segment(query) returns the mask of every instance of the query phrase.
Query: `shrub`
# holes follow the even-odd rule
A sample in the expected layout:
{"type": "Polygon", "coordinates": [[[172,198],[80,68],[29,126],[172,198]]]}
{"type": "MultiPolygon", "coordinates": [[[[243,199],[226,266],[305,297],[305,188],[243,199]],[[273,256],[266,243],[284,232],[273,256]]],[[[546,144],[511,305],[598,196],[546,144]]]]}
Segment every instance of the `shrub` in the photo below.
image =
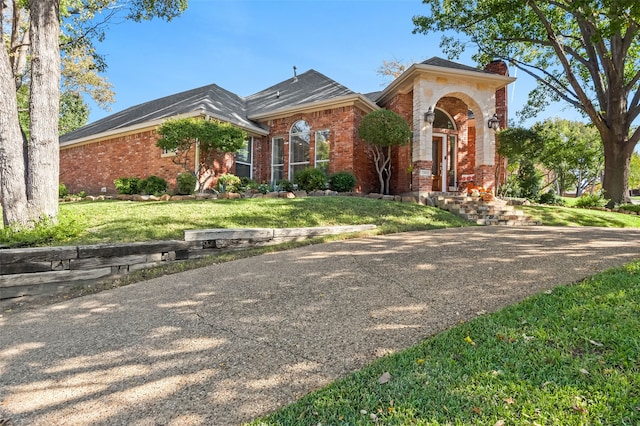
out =
{"type": "Polygon", "coordinates": [[[278,181],[278,185],[280,189],[280,190],[290,192],[294,191],[294,186],[292,182],[286,179],[285,179],[278,181]]]}
{"type": "Polygon", "coordinates": [[[557,196],[553,190],[550,190],[540,196],[539,201],[540,204],[561,205],[565,204],[561,197],[557,196]]]}
{"type": "Polygon", "coordinates": [[[520,196],[528,199],[532,201],[537,201],[539,198],[540,186],[542,179],[542,175],[537,171],[533,162],[527,161],[521,163],[517,176],[518,182],[520,189],[520,196]]]}
{"type": "Polygon", "coordinates": [[[177,177],[177,195],[188,195],[192,194],[195,190],[197,180],[194,174],[190,173],[179,173],[177,177]]]}
{"type": "Polygon", "coordinates": [[[258,183],[252,180],[244,187],[248,190],[258,190],[260,186],[258,183]]]}
{"type": "Polygon", "coordinates": [[[125,194],[129,195],[139,193],[138,185],[139,186],[140,179],[136,177],[121,177],[123,178],[118,178],[114,180],[114,184],[116,189],[119,194],[125,194]]]}
{"type": "Polygon", "coordinates": [[[606,204],[606,200],[599,194],[584,194],[576,200],[574,206],[584,208],[593,207],[602,207],[606,204]]]}
{"type": "Polygon", "coordinates": [[[164,194],[167,190],[168,185],[166,180],[157,176],[152,175],[143,180],[138,182],[138,192],[143,194],[156,195],[164,194]]]}
{"type": "Polygon", "coordinates": [[[234,175],[225,173],[218,177],[217,186],[217,190],[222,193],[229,192],[233,193],[238,192],[241,186],[241,179],[234,175]]]}
{"type": "Polygon", "coordinates": [[[623,210],[631,211],[633,212],[640,213],[640,205],[630,204],[624,204],[626,205],[621,205],[619,208],[623,210]]]}
{"type": "Polygon", "coordinates": [[[63,198],[67,196],[68,196],[68,191],[66,185],[62,183],[60,183],[59,186],[59,198],[63,198]]]}
{"type": "Polygon", "coordinates": [[[299,188],[308,192],[326,189],[326,177],[323,171],[316,168],[308,167],[295,173],[295,181],[298,185],[299,188]]]}
{"type": "Polygon", "coordinates": [[[239,189],[243,192],[249,190],[258,190],[259,186],[257,182],[252,179],[248,177],[241,177],[240,180],[241,184],[239,189]]]}
{"type": "Polygon", "coordinates": [[[265,194],[268,193],[270,189],[270,185],[266,183],[259,184],[257,189],[261,194],[265,194]]]}
{"type": "Polygon", "coordinates": [[[352,191],[356,184],[356,180],[355,176],[351,173],[346,171],[342,171],[334,174],[329,177],[329,188],[335,191],[340,192],[348,192],[352,191]]]}

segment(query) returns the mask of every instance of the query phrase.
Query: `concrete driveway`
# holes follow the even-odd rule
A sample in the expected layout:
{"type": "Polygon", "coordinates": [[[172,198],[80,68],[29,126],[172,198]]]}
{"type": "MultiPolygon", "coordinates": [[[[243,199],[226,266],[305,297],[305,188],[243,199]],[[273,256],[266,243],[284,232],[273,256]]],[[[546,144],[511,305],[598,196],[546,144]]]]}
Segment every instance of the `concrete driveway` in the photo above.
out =
{"type": "Polygon", "coordinates": [[[573,283],[598,271],[640,258],[640,230],[532,227],[525,228],[479,227],[398,234],[317,245],[230,262],[164,277],[41,308],[0,317],[0,418],[18,425],[236,425],[269,412],[388,353],[399,350],[485,311],[492,311],[559,284],[573,283]]]}

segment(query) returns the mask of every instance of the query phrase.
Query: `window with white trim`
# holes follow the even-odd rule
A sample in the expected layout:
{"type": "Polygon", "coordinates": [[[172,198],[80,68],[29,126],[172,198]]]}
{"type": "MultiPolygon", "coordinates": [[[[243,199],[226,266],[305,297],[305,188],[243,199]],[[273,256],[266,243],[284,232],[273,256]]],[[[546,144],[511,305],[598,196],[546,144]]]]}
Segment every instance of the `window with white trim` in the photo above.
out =
{"type": "Polygon", "coordinates": [[[329,169],[330,149],[330,131],[328,130],[315,131],[315,167],[324,171],[327,176],[329,169]]]}
{"type": "Polygon", "coordinates": [[[272,184],[276,184],[281,181],[284,177],[284,137],[274,137],[272,140],[272,165],[271,169],[272,171],[271,180],[272,184]]]}
{"type": "Polygon", "coordinates": [[[243,147],[238,150],[236,154],[236,176],[241,177],[246,177],[251,179],[252,177],[253,141],[253,137],[250,136],[245,139],[243,147]]]}
{"type": "Polygon", "coordinates": [[[161,157],[167,157],[176,156],[177,154],[177,148],[172,149],[162,148],[161,153],[161,157]]]}
{"type": "Polygon", "coordinates": [[[308,167],[309,167],[310,155],[310,127],[307,122],[303,120],[299,120],[291,127],[289,143],[289,178],[293,183],[295,180],[295,173],[308,167]]]}

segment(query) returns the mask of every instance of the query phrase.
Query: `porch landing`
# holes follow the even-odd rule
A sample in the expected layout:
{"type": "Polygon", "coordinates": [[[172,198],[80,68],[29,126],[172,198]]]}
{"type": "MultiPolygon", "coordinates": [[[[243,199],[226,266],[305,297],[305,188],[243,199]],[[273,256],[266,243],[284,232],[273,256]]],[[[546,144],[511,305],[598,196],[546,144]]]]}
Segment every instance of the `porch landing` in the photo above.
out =
{"type": "Polygon", "coordinates": [[[462,195],[439,195],[435,197],[435,203],[437,207],[451,212],[480,225],[524,226],[542,225],[542,223],[533,220],[522,211],[509,204],[504,200],[496,198],[490,201],[484,201],[479,197],[474,197],[462,195]]]}

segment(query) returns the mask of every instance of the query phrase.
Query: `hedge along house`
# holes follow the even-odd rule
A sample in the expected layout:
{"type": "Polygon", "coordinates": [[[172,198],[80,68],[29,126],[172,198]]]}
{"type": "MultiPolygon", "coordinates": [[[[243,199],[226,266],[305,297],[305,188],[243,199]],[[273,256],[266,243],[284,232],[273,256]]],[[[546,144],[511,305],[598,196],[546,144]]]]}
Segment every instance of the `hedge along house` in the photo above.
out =
{"type": "MultiPolygon", "coordinates": [[[[156,146],[156,130],[166,119],[180,117],[198,117],[228,122],[245,130],[249,136],[243,149],[234,154],[221,155],[213,165],[215,174],[228,172],[260,182],[276,183],[283,179],[293,180],[296,171],[308,167],[320,167],[328,174],[346,170],[356,175],[358,192],[378,192],[378,181],[368,144],[358,138],[358,126],[363,116],[379,108],[389,108],[403,116],[413,130],[413,139],[405,146],[394,148],[391,190],[396,194],[412,192],[422,194],[455,190],[466,180],[492,189],[503,168],[496,167],[495,132],[486,125],[495,115],[503,128],[507,121],[506,85],[515,80],[507,76],[507,66],[501,62],[493,62],[484,71],[436,57],[419,64],[414,64],[382,91],[365,95],[357,93],[313,70],[297,75],[294,68],[293,77],[248,97],[241,97],[213,84],[137,105],[68,133],[60,138],[60,181],[72,192],[115,193],[114,180],[120,177],[160,176],[175,186],[177,174],[186,170],[172,161],[173,152],[164,152],[156,146]]],[[[189,160],[198,169],[197,149],[189,160]]]]}

